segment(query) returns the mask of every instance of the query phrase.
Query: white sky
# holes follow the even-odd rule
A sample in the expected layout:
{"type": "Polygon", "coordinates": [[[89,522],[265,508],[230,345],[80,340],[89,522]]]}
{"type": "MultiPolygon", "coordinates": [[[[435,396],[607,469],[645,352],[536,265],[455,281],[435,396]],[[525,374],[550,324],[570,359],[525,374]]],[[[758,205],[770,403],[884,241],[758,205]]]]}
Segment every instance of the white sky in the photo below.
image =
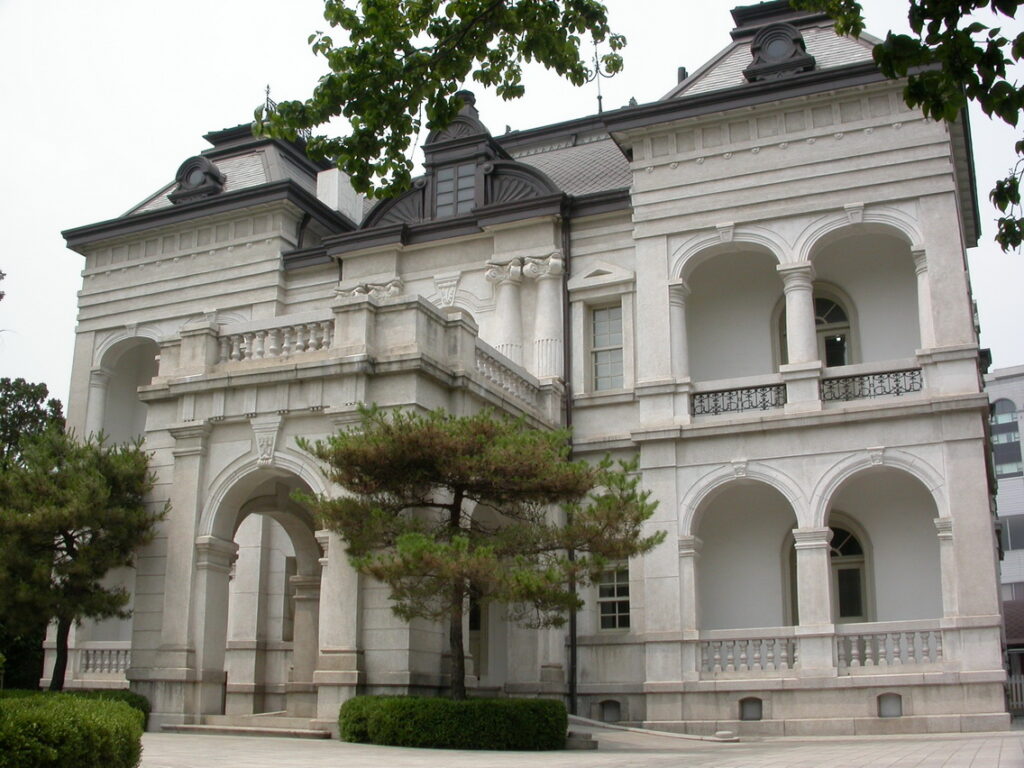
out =
{"type": "MultiPolygon", "coordinates": [[[[203,133],[249,121],[269,82],[275,100],[306,97],[325,68],[306,43],[309,33],[325,28],[320,0],[0,0],[0,138],[6,152],[0,177],[0,269],[8,274],[0,286],[8,294],[0,304],[0,375],[46,382],[53,394],[66,401],[72,359],[76,306],[83,257],[65,249],[61,230],[116,217],[170,181],[182,161],[207,147],[203,133]]],[[[602,84],[607,109],[622,106],[633,96],[642,104],[657,99],[675,84],[677,67],[686,66],[691,72],[728,43],[733,2],[719,0],[609,0],[612,28],[628,37],[625,72],[602,84]]],[[[1024,282],[1024,254],[1004,255],[991,240],[996,214],[987,204],[987,191],[1012,163],[1013,132],[975,112],[972,119],[983,227],[982,245],[970,252],[973,287],[980,309],[983,346],[991,346],[996,368],[1024,364],[1024,336],[1018,329],[1024,282]]],[[[506,104],[474,85],[481,117],[495,134],[578,117],[597,111],[594,85],[575,90],[539,68],[526,72],[527,96],[506,104]]],[[[887,29],[905,29],[905,0],[864,0],[868,31],[882,37],[887,29]]],[[[1010,38],[1021,28],[1006,25],[1010,38]]]]}

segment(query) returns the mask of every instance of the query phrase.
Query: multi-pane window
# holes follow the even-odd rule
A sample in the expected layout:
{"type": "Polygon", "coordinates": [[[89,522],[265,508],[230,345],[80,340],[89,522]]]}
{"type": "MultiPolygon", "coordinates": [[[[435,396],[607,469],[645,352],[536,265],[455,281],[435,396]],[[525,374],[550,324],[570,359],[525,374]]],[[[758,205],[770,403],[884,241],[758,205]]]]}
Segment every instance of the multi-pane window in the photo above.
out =
{"type": "Polygon", "coordinates": [[[993,461],[996,477],[1006,477],[1024,474],[1016,405],[1011,401],[1004,398],[996,401],[992,406],[990,418],[993,461]]]}
{"type": "Polygon", "coordinates": [[[628,629],[630,625],[629,582],[629,574],[627,565],[623,564],[602,573],[598,586],[599,623],[601,630],[628,629]]]}
{"type": "Polygon", "coordinates": [[[592,309],[592,329],[591,346],[593,387],[595,391],[619,389],[623,387],[623,352],[622,309],[621,305],[592,309]]]}
{"type": "Polygon", "coordinates": [[[467,213],[471,211],[475,203],[475,183],[476,165],[471,163],[443,168],[437,171],[435,181],[435,209],[436,217],[440,218],[467,213]]]}
{"type": "Polygon", "coordinates": [[[1015,583],[1007,583],[1001,585],[1001,591],[1003,601],[1014,600],[1024,600],[1024,582],[1017,582],[1015,583]]]}
{"type": "Polygon", "coordinates": [[[1024,515],[1014,515],[1000,518],[1002,534],[1002,543],[1004,551],[1024,549],[1024,515]]]}

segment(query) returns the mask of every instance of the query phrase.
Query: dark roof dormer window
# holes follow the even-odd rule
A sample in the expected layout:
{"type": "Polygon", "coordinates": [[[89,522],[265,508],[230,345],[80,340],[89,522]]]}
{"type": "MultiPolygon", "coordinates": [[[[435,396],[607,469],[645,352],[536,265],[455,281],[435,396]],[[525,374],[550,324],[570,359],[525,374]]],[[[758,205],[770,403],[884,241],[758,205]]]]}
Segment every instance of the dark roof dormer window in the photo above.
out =
{"type": "Polygon", "coordinates": [[[744,75],[749,82],[777,79],[812,70],[815,66],[815,58],[808,53],[801,33],[796,27],[787,23],[775,23],[764,27],[755,35],[751,44],[752,63],[744,71],[744,75]]]}
{"type": "Polygon", "coordinates": [[[223,192],[226,180],[226,176],[207,158],[201,155],[189,158],[180,166],[176,174],[177,187],[167,197],[174,204],[190,202],[223,192]]]}
{"type": "Polygon", "coordinates": [[[468,213],[472,210],[476,203],[475,197],[476,181],[476,163],[464,163],[438,169],[435,174],[435,218],[443,218],[468,213]]]}

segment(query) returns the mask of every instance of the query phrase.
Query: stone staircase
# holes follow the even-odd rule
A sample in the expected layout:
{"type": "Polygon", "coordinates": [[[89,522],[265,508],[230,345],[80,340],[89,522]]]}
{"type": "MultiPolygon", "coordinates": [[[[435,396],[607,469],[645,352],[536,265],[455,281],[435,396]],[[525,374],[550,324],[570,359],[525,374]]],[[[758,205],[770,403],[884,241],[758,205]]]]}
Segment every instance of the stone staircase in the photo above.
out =
{"type": "Polygon", "coordinates": [[[273,712],[253,715],[204,715],[201,724],[162,725],[162,730],[166,732],[201,734],[262,736],[319,739],[330,739],[331,731],[316,726],[311,719],[287,716],[285,712],[273,712]]]}

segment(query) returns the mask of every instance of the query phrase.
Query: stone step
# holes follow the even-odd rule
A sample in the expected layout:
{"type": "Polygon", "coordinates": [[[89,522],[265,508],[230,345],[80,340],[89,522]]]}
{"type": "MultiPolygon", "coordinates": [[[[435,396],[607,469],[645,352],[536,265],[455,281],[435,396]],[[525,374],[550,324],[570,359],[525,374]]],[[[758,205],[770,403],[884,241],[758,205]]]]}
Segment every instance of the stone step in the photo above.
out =
{"type": "Polygon", "coordinates": [[[202,721],[203,725],[229,726],[236,727],[275,728],[294,729],[307,729],[318,730],[311,726],[311,720],[307,718],[295,717],[274,713],[260,713],[262,714],[226,715],[204,715],[202,721]]]}
{"type": "Polygon", "coordinates": [[[598,742],[593,739],[591,733],[569,731],[567,735],[565,748],[568,750],[594,750],[598,749],[598,742]]]}
{"type": "Polygon", "coordinates": [[[166,732],[200,734],[296,738],[317,739],[327,739],[331,737],[330,731],[305,728],[288,728],[267,726],[261,727],[256,727],[221,725],[180,725],[164,724],[161,730],[166,732]]]}

